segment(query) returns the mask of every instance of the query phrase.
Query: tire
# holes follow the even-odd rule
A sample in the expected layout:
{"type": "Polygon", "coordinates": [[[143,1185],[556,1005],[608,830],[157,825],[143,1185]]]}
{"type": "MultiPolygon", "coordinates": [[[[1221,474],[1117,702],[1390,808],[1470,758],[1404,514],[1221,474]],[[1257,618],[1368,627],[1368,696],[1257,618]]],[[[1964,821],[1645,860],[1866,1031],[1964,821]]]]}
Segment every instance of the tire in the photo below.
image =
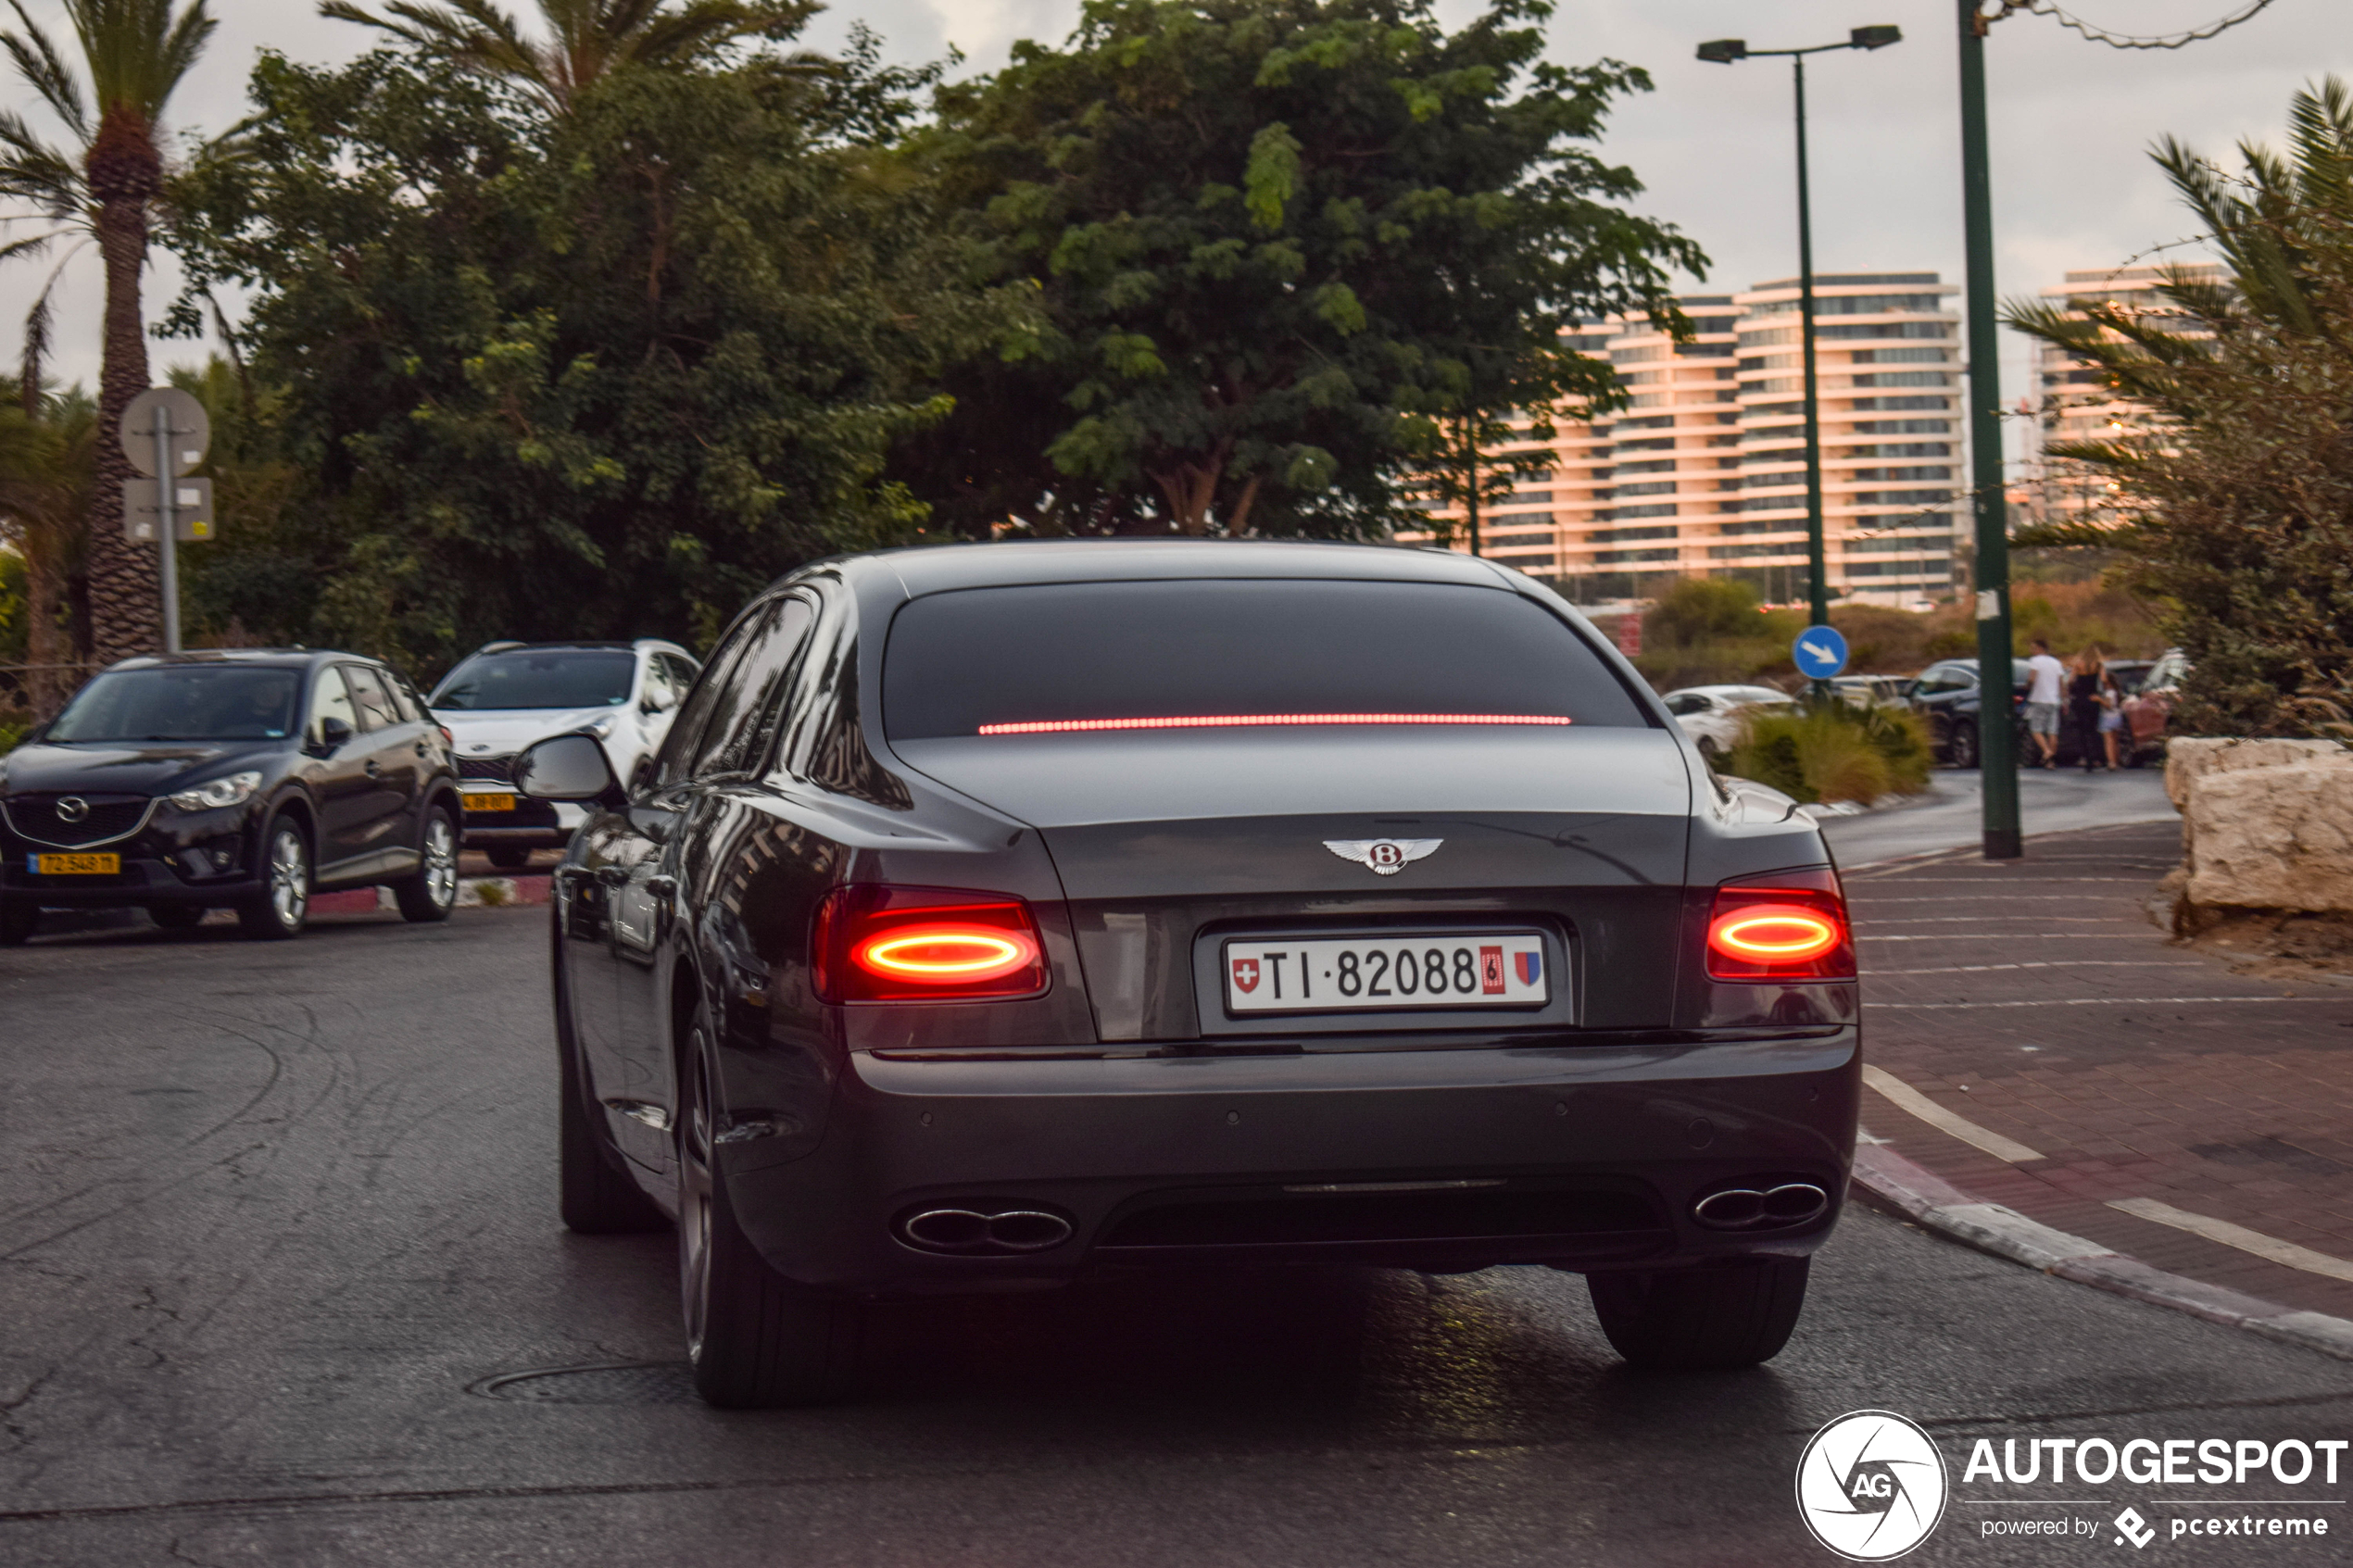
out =
{"type": "Polygon", "coordinates": [[[1588,1292],[1605,1336],[1623,1358],[1636,1367],[1664,1371],[1731,1371],[1756,1365],[1776,1356],[1785,1346],[1803,1310],[1811,1259],[1750,1261],[1731,1265],[1651,1273],[1599,1273],[1587,1276],[1588,1292]]]}
{"type": "Polygon", "coordinates": [[[37,905],[30,903],[0,903],[0,947],[18,947],[28,941],[38,931],[41,910],[37,905]]]}
{"type": "Polygon", "coordinates": [[[311,887],[311,872],[308,844],[297,823],[284,817],[272,817],[261,839],[264,850],[261,861],[267,889],[237,906],[236,912],[241,930],[246,937],[260,940],[288,940],[300,935],[307,922],[311,887]]]}
{"type": "Polygon", "coordinates": [[[1947,744],[1948,756],[1953,766],[1962,769],[1973,769],[1979,766],[1980,755],[1978,730],[1974,724],[1956,723],[1950,733],[1947,744]]]}
{"type": "Polygon", "coordinates": [[[553,995],[560,1060],[559,1149],[560,1217],[567,1229],[582,1235],[640,1234],[667,1228],[668,1220],[628,1174],[622,1157],[607,1141],[591,1105],[569,1013],[559,933],[553,995]]]}
{"type": "Polygon", "coordinates": [[[855,1300],[807,1291],[778,1275],[757,1252],[734,1216],[726,1182],[717,1178],[713,1159],[709,1027],[698,1012],[684,1054],[682,1103],[677,1122],[678,1228],[681,1287],[694,1386],[704,1401],[718,1408],[750,1409],[810,1405],[838,1399],[854,1373],[862,1312],[855,1300]]]}
{"type": "Polygon", "coordinates": [[[507,871],[523,870],[529,866],[533,853],[529,848],[514,847],[494,847],[485,851],[487,859],[494,867],[507,871]]]}
{"type": "Polygon", "coordinates": [[[458,890],[459,830],[447,809],[437,806],[428,809],[420,840],[421,862],[418,873],[393,885],[396,900],[404,919],[413,923],[447,921],[456,905],[458,890]]]}
{"type": "Polygon", "coordinates": [[[157,927],[170,931],[182,931],[192,929],[199,924],[207,912],[202,907],[178,904],[160,904],[149,907],[147,911],[151,920],[157,927]]]}

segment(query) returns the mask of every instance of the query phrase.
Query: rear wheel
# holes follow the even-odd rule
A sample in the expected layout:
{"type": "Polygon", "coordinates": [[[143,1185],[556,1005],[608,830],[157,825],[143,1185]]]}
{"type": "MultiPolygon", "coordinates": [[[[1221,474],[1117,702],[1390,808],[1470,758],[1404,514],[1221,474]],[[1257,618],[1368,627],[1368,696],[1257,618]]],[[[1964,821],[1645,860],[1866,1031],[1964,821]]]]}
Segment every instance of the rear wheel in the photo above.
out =
{"type": "Polygon", "coordinates": [[[682,1298],[695,1386],[706,1402],[723,1408],[766,1408],[812,1404],[837,1398],[848,1386],[855,1362],[862,1311],[854,1300],[806,1291],[779,1276],[758,1253],[735,1219],[725,1182],[715,1173],[709,1028],[698,1014],[687,1047],[677,1135],[678,1223],[682,1298]]]}
{"type": "Polygon", "coordinates": [[[201,907],[190,905],[166,904],[150,906],[148,911],[151,921],[157,926],[166,930],[178,931],[191,929],[199,924],[207,911],[201,907]]]}
{"type": "Polygon", "coordinates": [[[264,835],[263,892],[238,905],[236,912],[241,929],[247,937],[265,940],[286,939],[298,935],[306,925],[310,890],[310,867],[308,843],[297,823],[283,818],[274,818],[264,835]]]}
{"type": "Polygon", "coordinates": [[[40,908],[32,903],[0,903],[0,947],[11,947],[22,945],[37,932],[40,919],[40,908]]]}
{"type": "Polygon", "coordinates": [[[1947,748],[1952,764],[1957,768],[1970,769],[1978,766],[1980,759],[1978,732],[1974,724],[1956,723],[1950,733],[1947,748]]]}
{"type": "Polygon", "coordinates": [[[491,865],[500,870],[512,871],[526,869],[530,863],[533,852],[528,848],[513,847],[496,847],[485,851],[491,865]]]}
{"type": "Polygon", "coordinates": [[[1769,1360],[1783,1348],[1804,1308],[1810,1259],[1750,1260],[1733,1265],[1645,1273],[1589,1274],[1588,1290],[1605,1336],[1622,1357],[1637,1367],[1672,1371],[1737,1370],[1769,1360]]]}
{"type": "Polygon", "coordinates": [[[669,1223],[660,1210],[628,1175],[618,1151],[611,1148],[593,1110],[571,1022],[565,975],[559,949],[553,990],[560,1060],[560,1211],[566,1228],[584,1235],[632,1234],[661,1230],[669,1223]]]}
{"type": "Polygon", "coordinates": [[[456,905],[458,888],[458,832],[447,809],[437,807],[428,810],[421,843],[421,860],[418,873],[394,885],[395,897],[404,919],[414,923],[445,921],[456,905]]]}

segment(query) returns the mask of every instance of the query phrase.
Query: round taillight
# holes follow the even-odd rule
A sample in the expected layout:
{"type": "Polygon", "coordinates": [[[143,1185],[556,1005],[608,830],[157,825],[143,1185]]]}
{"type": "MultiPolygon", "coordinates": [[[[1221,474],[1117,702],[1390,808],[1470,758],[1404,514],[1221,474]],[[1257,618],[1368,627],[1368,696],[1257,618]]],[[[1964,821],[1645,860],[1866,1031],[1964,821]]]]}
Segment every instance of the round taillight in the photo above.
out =
{"type": "Polygon", "coordinates": [[[853,961],[872,973],[900,982],[948,985],[990,980],[1012,974],[1037,963],[1039,954],[1036,943],[1025,934],[993,927],[958,924],[900,926],[860,944],[853,951],[853,961]]]}
{"type": "Polygon", "coordinates": [[[1718,916],[1709,927],[1708,945],[1728,958],[1755,964],[1786,964],[1810,960],[1828,953],[1842,942],[1843,935],[1838,922],[1817,910],[1794,905],[1756,904],[1741,907],[1718,916]]]}

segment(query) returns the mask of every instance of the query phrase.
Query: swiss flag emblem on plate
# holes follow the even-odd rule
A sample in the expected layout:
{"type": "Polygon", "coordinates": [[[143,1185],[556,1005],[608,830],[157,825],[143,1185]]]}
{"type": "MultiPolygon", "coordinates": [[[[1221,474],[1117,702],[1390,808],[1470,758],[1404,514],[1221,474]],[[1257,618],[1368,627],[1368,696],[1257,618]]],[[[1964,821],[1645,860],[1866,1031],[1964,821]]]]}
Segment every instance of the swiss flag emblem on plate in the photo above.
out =
{"type": "Polygon", "coordinates": [[[1260,961],[1255,959],[1234,959],[1232,962],[1234,984],[1239,990],[1244,993],[1250,993],[1255,990],[1260,979],[1260,961]]]}

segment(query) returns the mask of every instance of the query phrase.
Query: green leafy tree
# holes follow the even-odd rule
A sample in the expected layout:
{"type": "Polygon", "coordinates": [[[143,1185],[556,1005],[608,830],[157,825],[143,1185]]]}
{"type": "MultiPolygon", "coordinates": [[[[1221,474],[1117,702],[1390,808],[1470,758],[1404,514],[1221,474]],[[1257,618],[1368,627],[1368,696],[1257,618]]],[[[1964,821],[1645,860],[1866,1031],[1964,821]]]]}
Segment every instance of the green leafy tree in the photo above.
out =
{"type": "MultiPolygon", "coordinates": [[[[104,263],[105,296],[98,420],[109,431],[149,381],[140,287],[152,232],[165,196],[167,169],[160,127],[167,102],[199,57],[217,23],[200,0],[175,11],[171,0],[62,0],[79,51],[82,75],[17,0],[8,0],[19,26],[0,34],[16,73],[69,132],[70,146],[53,146],[14,110],[0,110],[0,197],[30,206],[55,226],[0,250],[0,257],[39,255],[60,238],[79,233],[94,240],[104,263]]],[[[120,525],[122,483],[132,473],[127,459],[112,442],[101,444],[85,525],[91,655],[100,663],[156,647],[159,618],[157,551],[124,538],[120,525]]],[[[45,318],[45,289],[34,309],[45,318]]]]}
{"type": "Polygon", "coordinates": [[[2288,155],[2246,144],[2236,177],[2169,139],[2154,156],[2225,257],[2227,279],[2220,283],[2175,271],[2148,309],[2088,299],[2074,304],[2013,301],[2006,314],[2011,325],[2095,366],[2108,388],[2152,409],[2149,424],[2109,440],[2053,444],[2052,456],[2086,464],[2116,483],[2113,521],[2021,532],[2021,544],[2096,546],[2121,553],[2121,580],[2158,605],[2159,622],[2194,660],[2179,718],[2187,728],[2223,734],[2298,733],[2353,720],[2353,94],[2334,78],[2295,96],[2288,155]]]}
{"type": "Polygon", "coordinates": [[[924,144],[969,217],[964,232],[975,277],[1034,288],[1043,317],[948,380],[958,412],[905,457],[917,486],[966,529],[1014,519],[1040,533],[1174,530],[1376,535],[1464,485],[1444,430],[1487,431],[1500,411],[1605,407],[1617,392],[1608,366],[1562,350],[1560,332],[1578,317],[1630,309],[1671,313],[1667,269],[1705,265],[1688,239],[1616,207],[1642,187],[1591,150],[1611,101],[1649,83],[1617,61],[1569,69],[1541,62],[1547,4],[1504,0],[1451,33],[1420,0],[1092,0],[1064,47],[1020,44],[1003,72],[940,93],[940,129],[924,144]]]}
{"type": "Polygon", "coordinates": [[[252,81],[257,111],[242,157],[187,182],[181,244],[195,288],[235,281],[254,300],[240,340],[254,387],[241,462],[289,464],[300,482],[287,495],[257,483],[252,518],[228,521],[192,580],[216,626],[233,617],[256,634],[353,643],[429,671],[490,636],[711,635],[755,588],[812,555],[914,537],[925,509],[881,472],[889,444],[938,412],[919,385],[999,325],[987,298],[959,284],[942,254],[927,187],[887,150],[923,76],[889,71],[858,51],[817,72],[765,51],[737,60],[609,69],[560,116],[504,83],[413,45],[329,71],[265,56],[252,81]]]}

